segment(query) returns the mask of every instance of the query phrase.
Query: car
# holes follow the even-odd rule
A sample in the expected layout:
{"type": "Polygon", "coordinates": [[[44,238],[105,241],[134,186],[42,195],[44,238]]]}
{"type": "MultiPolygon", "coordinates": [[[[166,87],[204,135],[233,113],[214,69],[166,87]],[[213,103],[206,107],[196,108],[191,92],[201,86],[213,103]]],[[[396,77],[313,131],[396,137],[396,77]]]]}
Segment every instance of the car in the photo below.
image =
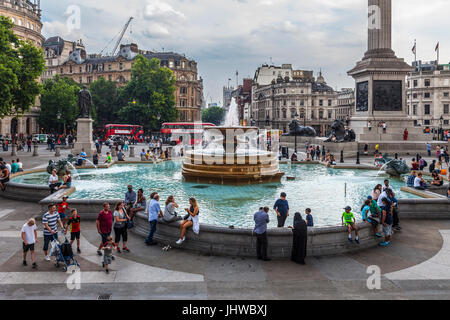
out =
{"type": "Polygon", "coordinates": [[[37,141],[39,143],[47,143],[48,137],[48,135],[46,134],[34,134],[32,138],[33,141],[37,141]]]}

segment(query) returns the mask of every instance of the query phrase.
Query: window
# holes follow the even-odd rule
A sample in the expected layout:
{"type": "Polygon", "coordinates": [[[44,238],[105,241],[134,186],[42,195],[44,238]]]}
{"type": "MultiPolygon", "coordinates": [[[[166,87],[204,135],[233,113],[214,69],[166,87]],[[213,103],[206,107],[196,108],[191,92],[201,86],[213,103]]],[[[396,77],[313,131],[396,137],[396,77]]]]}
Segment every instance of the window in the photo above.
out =
{"type": "Polygon", "coordinates": [[[286,89],[283,89],[283,93],[286,94],[286,89]]]}
{"type": "Polygon", "coordinates": [[[60,68],[60,74],[63,74],[63,68],[60,68]]]}
{"type": "Polygon", "coordinates": [[[328,113],[328,118],[331,119],[332,117],[332,113],[330,110],[328,113]]]}
{"type": "Polygon", "coordinates": [[[112,69],[112,67],[110,63],[108,66],[108,70],[111,71],[112,69]]]}
{"type": "Polygon", "coordinates": [[[316,118],[314,116],[314,111],[311,111],[311,119],[312,119],[316,118]]]}
{"type": "Polygon", "coordinates": [[[444,104],[444,108],[443,113],[445,114],[449,114],[449,104],[444,104]]]}
{"type": "Polygon", "coordinates": [[[73,66],[69,66],[69,72],[72,73],[73,72],[72,67],[73,66]]]}
{"type": "Polygon", "coordinates": [[[14,17],[10,17],[12,22],[15,24],[16,24],[16,21],[14,17]]]}
{"type": "Polygon", "coordinates": [[[311,101],[311,106],[314,106],[314,100],[311,101]]]}
{"type": "Polygon", "coordinates": [[[449,120],[444,120],[444,125],[449,125],[449,120]]]}
{"type": "Polygon", "coordinates": [[[426,115],[430,115],[430,105],[426,104],[428,105],[425,105],[424,110],[424,114],[426,115]]]}
{"type": "Polygon", "coordinates": [[[449,96],[449,92],[444,92],[443,95],[444,97],[448,98],[449,96]]]}
{"type": "Polygon", "coordinates": [[[175,61],[171,60],[169,62],[169,68],[174,68],[174,62],[175,61]]]}
{"type": "Polygon", "coordinates": [[[323,100],[320,99],[319,102],[319,106],[323,106],[323,100]]]}
{"type": "Polygon", "coordinates": [[[303,106],[304,106],[304,100],[302,100],[304,99],[300,100],[300,105],[303,106]]]}
{"type": "Polygon", "coordinates": [[[324,113],[322,110],[320,111],[319,112],[319,119],[323,119],[324,113]]]}
{"type": "Polygon", "coordinates": [[[81,85],[82,81],[82,77],[79,77],[79,82],[81,85]]]}
{"type": "Polygon", "coordinates": [[[425,79],[425,87],[430,87],[431,83],[430,79],[425,79]]]}
{"type": "Polygon", "coordinates": [[[286,109],[283,109],[282,111],[283,119],[286,119],[287,117],[287,113],[286,109]]]}
{"type": "Polygon", "coordinates": [[[108,80],[111,81],[112,81],[112,75],[108,75],[108,80]]]}
{"type": "Polygon", "coordinates": [[[191,106],[194,107],[194,100],[195,99],[191,98],[191,106]]]}
{"type": "Polygon", "coordinates": [[[291,106],[294,106],[295,108],[295,104],[296,106],[295,100],[292,100],[291,102],[291,106]]]}
{"type": "Polygon", "coordinates": [[[31,23],[27,22],[27,28],[30,29],[31,27],[30,28],[30,24],[31,23]]]}
{"type": "Polygon", "coordinates": [[[418,80],[414,80],[414,84],[413,82],[415,88],[416,87],[418,86],[418,80]]]}
{"type": "Polygon", "coordinates": [[[187,87],[181,87],[180,90],[180,94],[187,94],[187,87]]]}
{"type": "Polygon", "coordinates": [[[79,69],[79,73],[82,73],[82,67],[80,65],[79,69]]]}
{"type": "Polygon", "coordinates": [[[20,26],[22,26],[22,20],[20,19],[18,19],[18,23],[16,23],[20,26]]]}
{"type": "Polygon", "coordinates": [[[424,94],[424,98],[430,98],[430,94],[431,93],[427,92],[424,94]]]}
{"type": "Polygon", "coordinates": [[[413,115],[417,115],[417,105],[413,105],[413,115]]]}
{"type": "Polygon", "coordinates": [[[410,85],[410,81],[407,81],[407,86],[409,89],[410,85]]]}
{"type": "Polygon", "coordinates": [[[417,99],[417,93],[413,93],[413,99],[417,99]]]}
{"type": "Polygon", "coordinates": [[[92,83],[92,76],[88,76],[88,78],[87,79],[89,84],[92,83]]]}
{"type": "Polygon", "coordinates": [[[120,62],[119,67],[120,70],[123,70],[123,64],[124,63],[120,62]]]}
{"type": "Polygon", "coordinates": [[[331,108],[332,104],[332,100],[328,100],[328,106],[330,106],[331,108]]]}
{"type": "Polygon", "coordinates": [[[287,105],[287,101],[285,100],[283,100],[283,106],[286,106],[287,105]]]}
{"type": "Polygon", "coordinates": [[[424,120],[424,124],[426,125],[430,125],[430,120],[424,120]]]}

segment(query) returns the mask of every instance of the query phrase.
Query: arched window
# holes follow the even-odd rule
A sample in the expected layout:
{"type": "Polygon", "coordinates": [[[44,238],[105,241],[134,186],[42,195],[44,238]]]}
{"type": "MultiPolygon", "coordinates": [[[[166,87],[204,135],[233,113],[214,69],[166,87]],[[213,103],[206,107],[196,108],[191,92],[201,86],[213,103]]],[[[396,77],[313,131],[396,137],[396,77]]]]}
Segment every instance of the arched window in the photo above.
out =
{"type": "Polygon", "coordinates": [[[18,19],[18,25],[21,26],[22,26],[22,20],[20,19],[18,19]]]}
{"type": "Polygon", "coordinates": [[[283,109],[282,111],[282,115],[283,119],[286,119],[287,117],[287,113],[286,109],[283,109]]]}
{"type": "Polygon", "coordinates": [[[15,24],[16,24],[16,21],[14,17],[10,17],[12,22],[15,24]]]}
{"type": "Polygon", "coordinates": [[[27,28],[30,29],[31,27],[30,28],[30,24],[31,23],[27,22],[27,28]]]}

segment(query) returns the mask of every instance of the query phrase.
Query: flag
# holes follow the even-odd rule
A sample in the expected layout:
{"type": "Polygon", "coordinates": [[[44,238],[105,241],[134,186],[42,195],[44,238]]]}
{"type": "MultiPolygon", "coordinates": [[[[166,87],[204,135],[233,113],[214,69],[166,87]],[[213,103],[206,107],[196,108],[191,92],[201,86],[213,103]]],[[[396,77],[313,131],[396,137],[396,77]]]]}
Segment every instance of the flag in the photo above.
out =
{"type": "Polygon", "coordinates": [[[435,48],[436,53],[439,49],[439,42],[438,42],[435,48]]]}
{"type": "Polygon", "coordinates": [[[416,43],[415,43],[412,49],[412,51],[415,55],[416,53],[416,43]]]}

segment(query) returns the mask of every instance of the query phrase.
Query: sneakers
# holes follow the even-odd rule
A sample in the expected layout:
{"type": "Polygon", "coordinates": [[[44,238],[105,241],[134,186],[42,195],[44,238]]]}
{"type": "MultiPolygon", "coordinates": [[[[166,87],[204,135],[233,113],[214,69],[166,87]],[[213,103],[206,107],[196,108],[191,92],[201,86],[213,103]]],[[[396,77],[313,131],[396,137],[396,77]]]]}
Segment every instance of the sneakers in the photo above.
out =
{"type": "Polygon", "coordinates": [[[97,250],[97,254],[100,256],[102,256],[102,252],[99,250],[97,250]]]}
{"type": "Polygon", "coordinates": [[[109,274],[109,269],[107,269],[105,270],[106,274],[109,274]]]}
{"type": "Polygon", "coordinates": [[[176,244],[178,245],[181,245],[184,241],[184,240],[180,238],[177,242],[176,240],[176,244]]]}
{"type": "Polygon", "coordinates": [[[117,248],[117,252],[120,253],[121,253],[121,250],[119,246],[117,248]]]}
{"type": "Polygon", "coordinates": [[[376,232],[375,237],[380,238],[383,236],[379,233],[377,233],[376,232]]]}
{"type": "Polygon", "coordinates": [[[22,265],[25,266],[27,266],[27,263],[24,259],[22,265]]]}
{"type": "Polygon", "coordinates": [[[45,260],[48,261],[52,260],[51,259],[50,256],[46,255],[48,256],[45,256],[45,260]]]}
{"type": "Polygon", "coordinates": [[[115,260],[115,257],[113,256],[110,257],[112,258],[110,259],[115,260]]]}
{"type": "Polygon", "coordinates": [[[351,244],[353,241],[353,239],[352,238],[348,238],[348,240],[351,244]]]}
{"type": "Polygon", "coordinates": [[[359,239],[355,239],[355,241],[357,244],[361,244],[360,243],[359,239]]]}
{"type": "Polygon", "coordinates": [[[384,241],[380,243],[379,246],[383,247],[387,247],[392,243],[384,241]]]}
{"type": "Polygon", "coordinates": [[[106,263],[102,262],[102,268],[105,268],[105,264],[106,263]]]}
{"type": "Polygon", "coordinates": [[[77,253],[80,254],[81,254],[81,251],[79,247],[77,249],[77,253]]]}
{"type": "Polygon", "coordinates": [[[130,250],[126,247],[124,247],[123,250],[124,252],[128,252],[129,254],[130,250]]]}
{"type": "Polygon", "coordinates": [[[37,268],[37,264],[35,262],[32,264],[32,268],[35,269],[37,268]]]}

